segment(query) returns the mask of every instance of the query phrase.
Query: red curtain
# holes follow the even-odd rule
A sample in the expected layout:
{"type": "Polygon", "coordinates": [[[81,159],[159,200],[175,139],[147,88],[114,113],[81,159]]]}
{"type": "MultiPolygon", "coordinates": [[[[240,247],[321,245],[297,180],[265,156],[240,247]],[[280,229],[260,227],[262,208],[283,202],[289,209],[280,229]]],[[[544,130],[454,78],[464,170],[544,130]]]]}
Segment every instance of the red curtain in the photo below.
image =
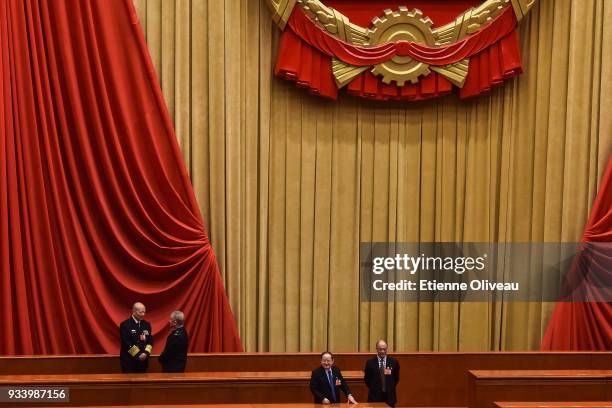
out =
{"type": "Polygon", "coordinates": [[[354,23],[364,27],[370,27],[373,18],[379,16],[384,16],[384,9],[398,10],[400,6],[405,6],[410,10],[417,8],[422,11],[424,15],[431,18],[434,22],[436,26],[444,25],[450,22],[470,8],[478,6],[484,0],[373,0],[323,0],[324,4],[337,10],[349,18],[354,23]]]}
{"type": "MultiPolygon", "coordinates": [[[[592,351],[612,351],[612,302],[560,302],[556,306],[548,326],[541,346],[541,350],[592,351]]],[[[579,267],[576,275],[583,275],[594,274],[601,285],[592,285],[608,291],[612,276],[612,271],[609,267],[612,263],[610,256],[610,244],[612,240],[612,156],[608,162],[607,168],[602,181],[599,192],[583,235],[583,243],[597,243],[599,249],[594,262],[591,255],[586,267],[579,267]],[[599,268],[600,265],[607,265],[603,268],[599,268]]],[[[576,287],[571,282],[569,286],[576,287]]]]}
{"type": "Polygon", "coordinates": [[[142,301],[148,308],[147,319],[153,324],[157,352],[163,346],[169,313],[177,308],[185,311],[193,351],[240,351],[241,345],[216,262],[195,198],[131,0],[87,0],[4,0],[0,2],[0,161],[0,298],[0,354],[118,353],[118,323],[129,317],[132,301],[142,301]]]}

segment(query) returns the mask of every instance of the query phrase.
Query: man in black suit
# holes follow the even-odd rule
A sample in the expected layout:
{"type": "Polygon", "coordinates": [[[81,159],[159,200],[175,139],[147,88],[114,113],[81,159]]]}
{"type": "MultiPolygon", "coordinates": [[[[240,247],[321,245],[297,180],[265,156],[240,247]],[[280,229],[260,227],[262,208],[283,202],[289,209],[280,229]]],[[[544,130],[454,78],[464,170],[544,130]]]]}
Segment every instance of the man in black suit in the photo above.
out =
{"type": "Polygon", "coordinates": [[[184,314],[180,311],[174,311],[170,316],[170,321],[171,331],[166,340],[165,347],[158,360],[162,366],[162,371],[167,373],[178,372],[184,372],[187,359],[188,339],[188,335],[184,327],[184,314]]]}
{"type": "Polygon", "coordinates": [[[132,307],[132,315],[126,320],[121,323],[119,328],[120,336],[120,361],[122,373],[142,373],[146,372],[148,365],[148,358],[152,351],[153,341],[152,331],[150,323],[144,320],[146,309],[142,303],[136,302],[132,307]]]}
{"type": "Polygon", "coordinates": [[[353,397],[346,381],[343,377],[339,368],[334,366],[334,358],[331,352],[326,351],[321,354],[321,367],[316,368],[312,372],[310,383],[310,389],[314,397],[314,403],[328,404],[340,402],[340,388],[347,397],[349,403],[358,404],[353,397]]]}
{"type": "Polygon", "coordinates": [[[368,360],[364,369],[364,377],[365,383],[368,388],[368,402],[386,402],[389,406],[394,407],[397,402],[396,391],[396,386],[399,382],[400,378],[400,365],[396,359],[387,355],[387,343],[383,340],[379,340],[376,344],[377,356],[368,360]]]}

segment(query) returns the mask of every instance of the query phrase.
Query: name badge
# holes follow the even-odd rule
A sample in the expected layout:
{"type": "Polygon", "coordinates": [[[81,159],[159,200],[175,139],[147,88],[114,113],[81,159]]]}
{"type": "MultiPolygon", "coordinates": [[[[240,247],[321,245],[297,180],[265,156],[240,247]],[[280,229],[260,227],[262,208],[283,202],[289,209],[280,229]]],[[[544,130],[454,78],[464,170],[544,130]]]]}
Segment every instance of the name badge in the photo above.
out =
{"type": "Polygon", "coordinates": [[[140,340],[143,341],[147,340],[146,339],[146,338],[145,334],[141,334],[140,336],[140,340]]]}
{"type": "Polygon", "coordinates": [[[384,375],[391,375],[392,373],[392,369],[390,368],[385,368],[384,371],[384,375]]]}
{"type": "Polygon", "coordinates": [[[341,386],[341,382],[340,379],[336,378],[335,382],[335,386],[341,386]]]}

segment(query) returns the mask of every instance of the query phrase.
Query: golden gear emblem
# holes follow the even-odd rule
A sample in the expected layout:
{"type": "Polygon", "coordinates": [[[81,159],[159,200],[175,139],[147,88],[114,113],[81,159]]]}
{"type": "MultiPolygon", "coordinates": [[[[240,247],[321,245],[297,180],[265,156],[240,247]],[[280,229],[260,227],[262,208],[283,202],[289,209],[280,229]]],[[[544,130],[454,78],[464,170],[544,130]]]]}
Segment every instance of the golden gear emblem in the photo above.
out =
{"type": "MultiPolygon", "coordinates": [[[[377,17],[372,20],[372,27],[368,33],[369,41],[367,45],[373,46],[385,43],[401,41],[407,41],[434,46],[436,42],[432,28],[434,22],[428,17],[424,17],[422,12],[417,9],[410,11],[406,7],[400,6],[398,11],[384,10],[384,17],[377,17]]],[[[389,84],[394,81],[400,86],[404,86],[406,81],[416,84],[421,76],[426,76],[430,74],[429,65],[414,60],[406,56],[396,56],[390,60],[374,66],[371,73],[381,76],[384,83],[389,84]]]]}
{"type": "MultiPolygon", "coordinates": [[[[285,29],[294,8],[299,6],[311,20],[327,33],[347,43],[363,47],[374,46],[389,42],[406,41],[423,44],[432,47],[451,45],[477,32],[484,26],[501,14],[509,7],[513,9],[517,22],[521,22],[539,0],[484,0],[478,5],[467,10],[452,21],[442,26],[434,28],[431,20],[418,10],[409,11],[404,5],[396,11],[384,10],[384,16],[374,19],[372,28],[362,27],[351,22],[349,18],[333,8],[324,4],[323,0],[266,0],[273,13],[273,20],[281,29],[285,29]]],[[[434,71],[460,88],[464,86],[469,70],[469,57],[450,65],[440,66],[424,64],[404,56],[396,56],[390,61],[373,66],[353,66],[333,57],[332,62],[332,71],[339,89],[345,86],[369,68],[374,75],[381,76],[384,83],[396,82],[398,86],[403,86],[406,82],[417,83],[421,77],[429,75],[430,71],[434,71]]]]}

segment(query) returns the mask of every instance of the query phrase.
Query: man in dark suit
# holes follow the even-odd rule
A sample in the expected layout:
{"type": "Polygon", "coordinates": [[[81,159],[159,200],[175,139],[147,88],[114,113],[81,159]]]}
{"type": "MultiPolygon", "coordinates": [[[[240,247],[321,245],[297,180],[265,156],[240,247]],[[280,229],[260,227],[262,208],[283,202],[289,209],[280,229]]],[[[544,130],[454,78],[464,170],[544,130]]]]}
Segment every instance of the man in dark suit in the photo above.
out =
{"type": "Polygon", "coordinates": [[[147,371],[149,355],[152,353],[153,339],[152,332],[150,323],[144,320],[146,309],[142,303],[136,302],[132,307],[132,315],[126,320],[121,323],[119,328],[120,336],[120,361],[122,373],[143,373],[147,371]]]}
{"type": "Polygon", "coordinates": [[[334,366],[334,358],[331,352],[326,351],[321,354],[321,366],[312,371],[310,383],[310,389],[314,397],[314,403],[328,404],[340,402],[340,389],[346,395],[349,403],[356,404],[357,402],[353,397],[346,381],[343,377],[339,368],[334,366]]]}
{"type": "Polygon", "coordinates": [[[165,347],[158,360],[162,366],[162,371],[167,373],[178,372],[184,372],[187,359],[188,339],[188,335],[184,327],[184,314],[180,311],[174,311],[170,316],[170,321],[171,331],[166,340],[165,347]]]}
{"type": "Polygon", "coordinates": [[[377,356],[368,360],[364,369],[364,377],[365,383],[368,388],[368,402],[386,402],[389,406],[394,407],[397,402],[396,391],[396,387],[400,379],[400,365],[396,359],[387,355],[387,343],[383,340],[379,340],[376,344],[377,356]]]}

